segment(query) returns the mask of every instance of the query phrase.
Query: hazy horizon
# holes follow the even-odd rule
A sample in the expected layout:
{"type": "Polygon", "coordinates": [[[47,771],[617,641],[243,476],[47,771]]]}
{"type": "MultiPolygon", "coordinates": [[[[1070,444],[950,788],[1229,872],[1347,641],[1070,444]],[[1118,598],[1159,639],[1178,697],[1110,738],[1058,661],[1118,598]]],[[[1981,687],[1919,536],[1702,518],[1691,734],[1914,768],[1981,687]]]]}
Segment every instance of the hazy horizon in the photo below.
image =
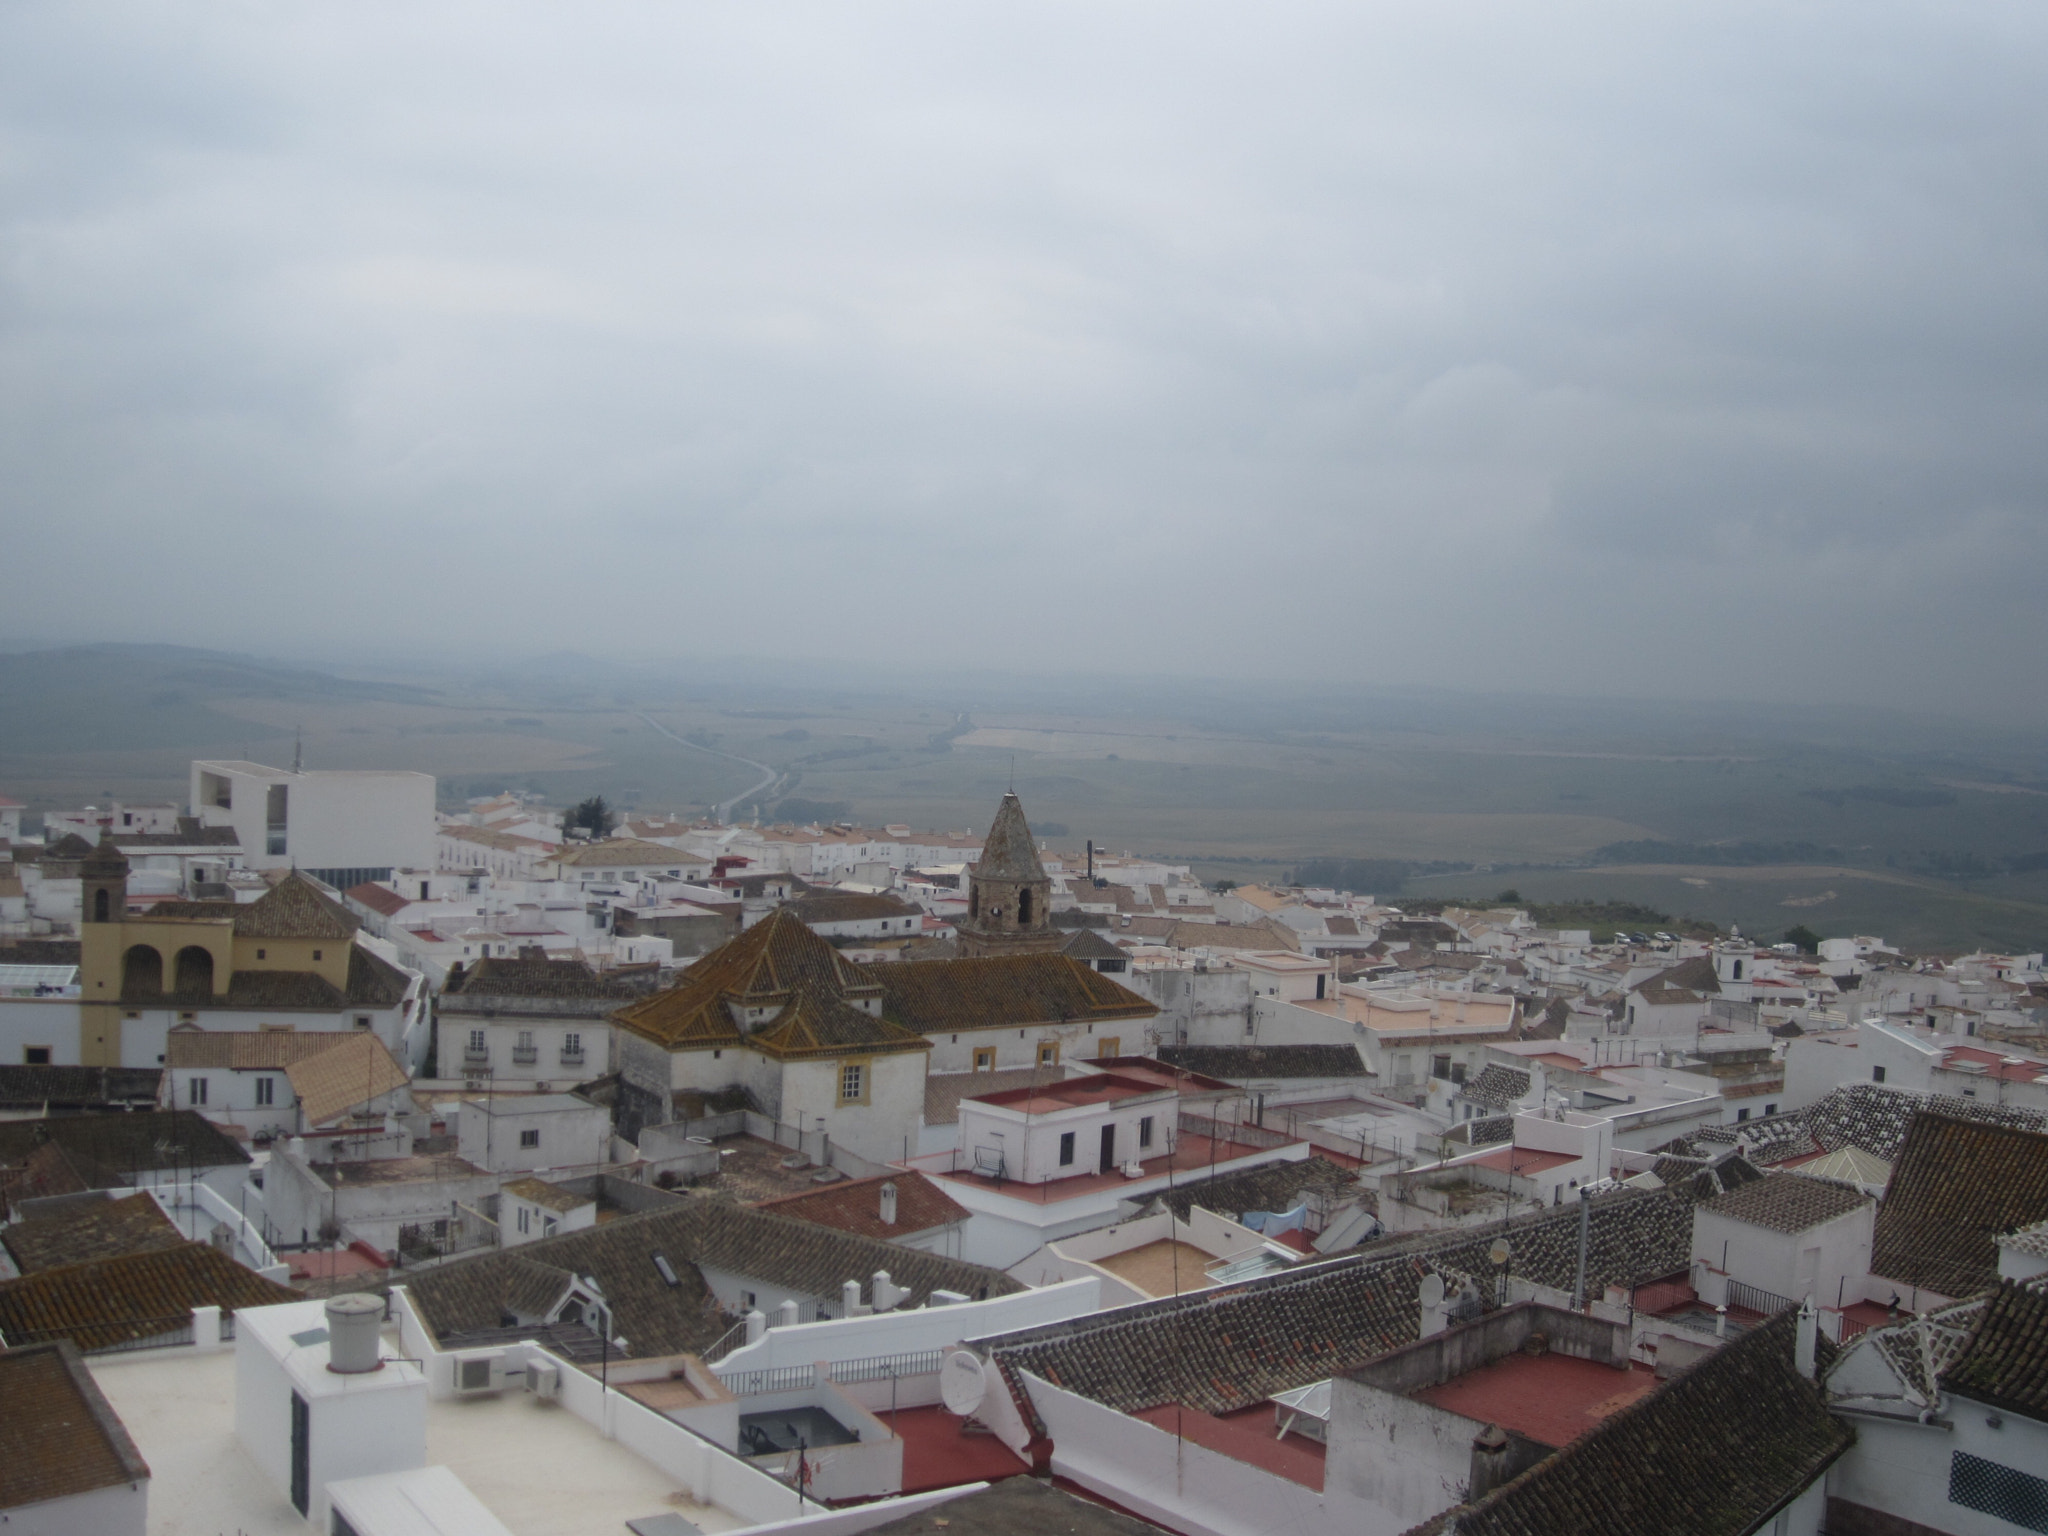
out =
{"type": "Polygon", "coordinates": [[[307,658],[725,657],[1037,676],[1273,677],[1529,697],[1799,701],[2048,724],[2040,688],[2048,259],[2042,228],[2048,14],[2017,6],[1386,6],[1052,5],[994,13],[912,2],[760,9],[602,4],[567,11],[446,1],[260,13],[22,4],[1,15],[0,474],[18,583],[8,629],[54,642],[153,641],[307,658]]]}

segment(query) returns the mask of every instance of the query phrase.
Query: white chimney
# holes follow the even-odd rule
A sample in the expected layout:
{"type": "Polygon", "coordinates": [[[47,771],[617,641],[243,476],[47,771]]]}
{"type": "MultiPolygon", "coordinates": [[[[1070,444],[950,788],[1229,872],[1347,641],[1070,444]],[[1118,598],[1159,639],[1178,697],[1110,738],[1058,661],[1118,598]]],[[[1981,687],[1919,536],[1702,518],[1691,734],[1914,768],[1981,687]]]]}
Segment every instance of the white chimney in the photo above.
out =
{"type": "Polygon", "coordinates": [[[871,1277],[871,1293],[873,1309],[877,1313],[892,1311],[908,1293],[893,1284],[887,1270],[877,1270],[871,1277]]]}
{"type": "Polygon", "coordinates": [[[893,1181],[883,1183],[879,1190],[879,1219],[884,1225],[893,1226],[897,1223],[897,1189],[893,1181]]]}
{"type": "Polygon", "coordinates": [[[1798,1315],[1795,1348],[1795,1366],[1803,1376],[1812,1379],[1816,1376],[1817,1315],[1810,1295],[1801,1304],[1798,1315]]]}
{"type": "Polygon", "coordinates": [[[842,1316],[849,1317],[860,1315],[863,1310],[861,1303],[861,1284],[855,1280],[849,1280],[842,1283],[841,1291],[842,1309],[842,1316]]]}

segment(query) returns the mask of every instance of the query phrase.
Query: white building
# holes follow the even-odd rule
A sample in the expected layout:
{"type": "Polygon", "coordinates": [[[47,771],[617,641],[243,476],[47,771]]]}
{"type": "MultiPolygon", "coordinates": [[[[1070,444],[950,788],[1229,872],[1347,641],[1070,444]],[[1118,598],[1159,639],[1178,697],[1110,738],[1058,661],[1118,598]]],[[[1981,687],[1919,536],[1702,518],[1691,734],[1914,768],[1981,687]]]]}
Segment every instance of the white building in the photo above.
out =
{"type": "Polygon", "coordinates": [[[394,870],[436,866],[435,780],[432,775],[398,770],[292,771],[244,761],[193,761],[189,796],[194,813],[205,826],[232,826],[238,835],[244,866],[255,869],[300,868],[341,891],[364,881],[387,879],[394,870]]]}
{"type": "Polygon", "coordinates": [[[464,1098],[458,1125],[458,1153],[466,1161],[496,1173],[553,1171],[561,1175],[593,1173],[611,1162],[611,1112],[572,1093],[547,1093],[464,1098]]]}

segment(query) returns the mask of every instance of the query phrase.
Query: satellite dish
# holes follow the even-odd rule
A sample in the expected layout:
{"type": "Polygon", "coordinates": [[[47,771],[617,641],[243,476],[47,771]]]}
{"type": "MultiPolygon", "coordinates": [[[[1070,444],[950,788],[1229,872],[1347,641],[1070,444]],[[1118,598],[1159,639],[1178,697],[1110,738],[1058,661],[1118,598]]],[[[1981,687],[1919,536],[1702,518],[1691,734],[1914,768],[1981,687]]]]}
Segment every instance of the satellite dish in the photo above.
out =
{"type": "Polygon", "coordinates": [[[1430,1273],[1423,1278],[1420,1289],[1420,1302],[1427,1307],[1437,1307],[1443,1303],[1445,1295],[1445,1286],[1442,1276],[1436,1273],[1430,1273]]]}
{"type": "Polygon", "coordinates": [[[1505,1240],[1497,1240],[1490,1249],[1488,1256],[1491,1263],[1497,1267],[1504,1267],[1511,1257],[1511,1248],[1505,1240]]]}
{"type": "Polygon", "coordinates": [[[948,1410],[963,1418],[971,1416],[982,1404],[987,1388],[982,1361],[970,1351],[956,1350],[947,1356],[942,1368],[940,1385],[942,1401],[948,1410]]]}

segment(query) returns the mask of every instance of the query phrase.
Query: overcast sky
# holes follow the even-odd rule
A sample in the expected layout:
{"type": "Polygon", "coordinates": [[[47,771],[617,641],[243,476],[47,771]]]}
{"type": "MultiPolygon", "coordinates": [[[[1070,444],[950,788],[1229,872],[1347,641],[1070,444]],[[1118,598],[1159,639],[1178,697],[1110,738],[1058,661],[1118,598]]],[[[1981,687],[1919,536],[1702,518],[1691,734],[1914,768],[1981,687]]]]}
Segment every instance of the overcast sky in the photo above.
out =
{"type": "Polygon", "coordinates": [[[2042,716],[2048,540],[2048,6],[1983,4],[1467,4],[939,3],[102,5],[16,1],[0,11],[0,502],[11,636],[166,640],[242,648],[763,655],[1429,682],[1455,686],[1886,699],[2042,716]]]}

